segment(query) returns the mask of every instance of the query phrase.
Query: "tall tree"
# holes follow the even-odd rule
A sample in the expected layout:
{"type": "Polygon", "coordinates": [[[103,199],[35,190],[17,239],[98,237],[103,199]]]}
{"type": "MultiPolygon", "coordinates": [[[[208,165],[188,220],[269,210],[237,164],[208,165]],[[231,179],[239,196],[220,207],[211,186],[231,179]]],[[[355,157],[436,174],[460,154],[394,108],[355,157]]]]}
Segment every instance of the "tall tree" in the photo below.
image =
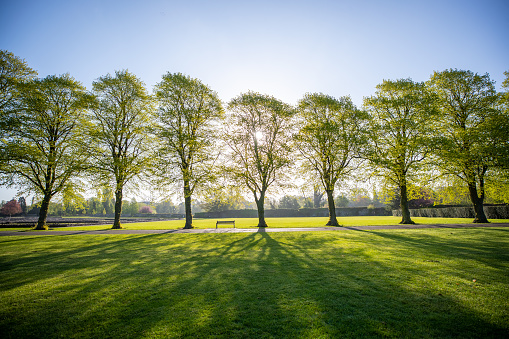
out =
{"type": "Polygon", "coordinates": [[[8,135],[3,140],[2,149],[7,158],[1,171],[5,174],[4,178],[9,185],[27,189],[42,196],[42,202],[36,229],[47,229],[45,223],[51,198],[74,184],[73,177],[85,168],[86,157],[83,126],[86,111],[90,102],[90,98],[84,87],[70,76],[66,74],[61,76],[49,76],[43,79],[36,79],[18,85],[18,95],[15,112],[10,115],[10,127],[8,135]]]}
{"type": "Polygon", "coordinates": [[[364,112],[356,108],[349,97],[342,97],[338,99],[321,93],[305,94],[305,96],[299,103],[299,112],[301,128],[296,136],[297,147],[302,155],[307,161],[306,163],[318,177],[327,195],[329,218],[327,225],[334,226],[338,225],[335,208],[334,195],[334,189],[340,179],[345,179],[356,168],[354,159],[359,159],[360,151],[365,139],[362,132],[367,120],[364,112]]]}
{"type": "Polygon", "coordinates": [[[399,189],[400,197],[400,205],[402,212],[402,224],[412,224],[408,204],[408,184],[419,171],[426,169],[424,162],[428,159],[433,145],[433,133],[436,113],[434,96],[427,91],[424,83],[417,83],[408,78],[394,81],[386,80],[376,86],[377,90],[374,96],[365,98],[364,104],[370,114],[369,143],[365,150],[364,155],[379,175],[383,176],[388,182],[399,189]]]}
{"type": "Polygon", "coordinates": [[[109,183],[113,182],[115,205],[113,229],[122,228],[120,221],[124,186],[149,168],[152,159],[150,137],[149,133],[152,109],[152,102],[142,81],[126,70],[116,71],[114,76],[109,74],[99,78],[93,84],[93,91],[97,100],[92,110],[91,119],[93,125],[90,130],[91,155],[93,159],[93,167],[101,182],[109,183]]]}
{"type": "Polygon", "coordinates": [[[159,163],[157,167],[160,177],[164,178],[163,182],[168,183],[178,182],[182,185],[185,204],[185,210],[186,220],[184,228],[192,228],[192,195],[199,186],[212,179],[213,162],[217,157],[215,138],[218,134],[218,123],[223,114],[223,108],[217,94],[199,80],[179,73],[167,73],[155,87],[155,95],[158,102],[158,108],[156,116],[157,125],[156,133],[160,141],[158,156],[159,163]]]}
{"type": "Polygon", "coordinates": [[[324,193],[321,189],[320,186],[314,186],[313,189],[313,207],[316,208],[320,208],[322,204],[322,199],[324,195],[324,193]]]}
{"type": "Polygon", "coordinates": [[[267,227],[264,212],[264,205],[266,193],[269,187],[284,178],[285,172],[292,163],[291,150],[293,128],[292,121],[296,111],[290,106],[273,97],[252,92],[248,92],[231,100],[229,104],[229,110],[224,139],[230,149],[228,165],[226,169],[235,181],[246,186],[254,196],[258,212],[258,227],[267,227]]]}
{"type": "MultiPolygon", "coordinates": [[[[470,199],[474,207],[475,215],[474,223],[484,223],[488,222],[483,208],[485,196],[485,182],[490,170],[494,169],[499,153],[493,151],[499,150],[496,140],[498,121],[503,122],[504,118],[496,108],[498,97],[494,85],[488,74],[481,75],[465,70],[450,69],[440,72],[436,72],[431,76],[429,84],[434,92],[438,95],[441,114],[439,133],[443,138],[438,152],[443,173],[447,175],[453,175],[461,179],[468,188],[470,199]]],[[[508,131],[501,133],[507,135],[508,131]]]]}

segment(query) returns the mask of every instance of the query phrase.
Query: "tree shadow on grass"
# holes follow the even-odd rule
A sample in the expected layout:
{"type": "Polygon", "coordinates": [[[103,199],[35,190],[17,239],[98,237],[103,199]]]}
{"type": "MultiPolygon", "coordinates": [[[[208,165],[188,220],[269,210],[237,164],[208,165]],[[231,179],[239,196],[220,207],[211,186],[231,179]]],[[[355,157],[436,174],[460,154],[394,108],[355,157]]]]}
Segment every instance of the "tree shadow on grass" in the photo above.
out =
{"type": "MultiPolygon", "coordinates": [[[[224,338],[305,337],[493,337],[506,335],[507,328],[487,321],[481,314],[463,305],[455,296],[422,286],[412,286],[401,280],[407,276],[383,258],[378,258],[372,247],[387,243],[377,234],[352,233],[344,236],[334,232],[310,234],[291,233],[271,234],[263,231],[251,234],[157,235],[118,237],[82,237],[78,248],[66,249],[63,242],[41,244],[50,252],[41,256],[9,257],[10,271],[1,274],[8,281],[0,280],[2,290],[9,285],[8,306],[0,309],[0,336],[5,337],[126,337],[131,338],[154,337],[224,338]],[[27,271],[28,277],[19,274],[21,268],[27,271]],[[370,242],[370,246],[357,245],[364,241],[370,242]],[[27,290],[35,287],[41,289],[33,293],[27,290]]],[[[423,247],[411,239],[403,240],[399,238],[385,238],[395,242],[404,242],[402,250],[422,255],[442,245],[441,240],[423,247]]],[[[412,274],[426,274],[425,264],[412,274]]],[[[451,251],[462,249],[462,243],[452,244],[451,251]]]]}

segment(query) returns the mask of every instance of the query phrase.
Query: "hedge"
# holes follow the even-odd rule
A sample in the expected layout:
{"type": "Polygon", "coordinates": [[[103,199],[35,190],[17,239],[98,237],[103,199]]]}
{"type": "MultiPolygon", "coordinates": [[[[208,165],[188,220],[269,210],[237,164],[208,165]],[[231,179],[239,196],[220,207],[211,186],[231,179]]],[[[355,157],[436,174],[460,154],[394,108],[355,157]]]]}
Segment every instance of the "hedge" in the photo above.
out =
{"type": "MultiPolygon", "coordinates": [[[[265,217],[328,217],[328,208],[304,208],[302,209],[265,209],[265,217]]],[[[193,217],[200,218],[257,218],[258,216],[257,210],[253,209],[243,209],[241,210],[231,210],[216,212],[203,212],[195,213],[193,217]]],[[[390,215],[389,211],[382,207],[377,208],[357,207],[345,207],[343,208],[336,208],[336,214],[338,217],[345,216],[377,216],[390,215]]]]}
{"type": "MultiPolygon", "coordinates": [[[[411,217],[425,217],[458,218],[475,218],[474,210],[473,207],[446,207],[444,208],[436,207],[434,208],[410,209],[410,213],[411,217]]],[[[484,205],[484,211],[488,219],[509,219],[509,205],[484,205]]],[[[401,210],[393,210],[392,213],[393,216],[401,216],[401,210]]]]}

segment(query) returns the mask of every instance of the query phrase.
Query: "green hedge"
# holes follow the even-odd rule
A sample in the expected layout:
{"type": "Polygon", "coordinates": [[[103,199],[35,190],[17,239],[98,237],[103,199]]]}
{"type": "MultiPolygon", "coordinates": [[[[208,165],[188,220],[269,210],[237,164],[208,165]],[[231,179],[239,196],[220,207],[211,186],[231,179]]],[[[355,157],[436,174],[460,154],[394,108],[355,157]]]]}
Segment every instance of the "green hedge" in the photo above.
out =
{"type": "MultiPolygon", "coordinates": [[[[265,217],[328,217],[328,208],[304,208],[302,209],[265,209],[265,217]]],[[[195,213],[194,216],[198,218],[258,218],[257,210],[251,209],[243,209],[241,210],[232,210],[216,212],[203,212],[195,213]]],[[[382,207],[372,209],[365,207],[345,207],[336,209],[336,214],[338,217],[345,216],[379,216],[390,215],[390,213],[382,207]]]]}
{"type": "MultiPolygon", "coordinates": [[[[475,218],[474,210],[473,207],[440,207],[439,206],[432,208],[410,209],[410,213],[411,217],[429,217],[452,218],[475,218]]],[[[484,205],[484,211],[488,219],[509,219],[509,205],[484,205]]],[[[393,210],[392,212],[393,216],[401,216],[401,210],[393,210]]]]}

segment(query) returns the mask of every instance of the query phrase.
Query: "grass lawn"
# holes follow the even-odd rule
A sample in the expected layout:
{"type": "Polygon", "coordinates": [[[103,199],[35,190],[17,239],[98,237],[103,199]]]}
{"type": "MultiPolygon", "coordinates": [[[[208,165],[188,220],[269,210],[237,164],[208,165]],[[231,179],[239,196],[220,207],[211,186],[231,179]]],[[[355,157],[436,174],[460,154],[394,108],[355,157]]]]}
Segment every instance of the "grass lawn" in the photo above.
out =
{"type": "MultiPolygon", "coordinates": [[[[267,224],[272,228],[307,227],[324,227],[328,220],[327,217],[283,217],[279,218],[266,218],[267,224]]],[[[383,216],[356,216],[354,217],[338,217],[338,221],[342,226],[385,225],[396,225],[401,221],[401,217],[383,216]]],[[[257,228],[258,218],[229,218],[227,219],[193,219],[193,223],[194,227],[199,229],[214,228],[217,220],[235,220],[237,228],[257,228]]],[[[126,223],[122,226],[127,229],[176,229],[183,228],[185,224],[185,220],[170,220],[166,221],[143,222],[137,223],[126,223]]],[[[418,224],[458,224],[471,223],[473,218],[437,218],[413,217],[412,219],[418,224]]],[[[111,225],[98,225],[96,226],[80,226],[72,227],[72,230],[106,230],[111,228],[111,225]]],[[[509,219],[491,219],[491,223],[509,223],[509,219]]],[[[15,230],[22,231],[30,231],[26,228],[2,228],[0,230],[11,231],[15,230]]],[[[53,228],[53,230],[61,230],[64,228],[53,228]]],[[[231,227],[231,225],[227,225],[222,227],[231,227]]]]}
{"type": "Polygon", "coordinates": [[[509,228],[476,228],[472,229],[436,229],[285,233],[221,234],[97,235],[0,237],[0,338],[6,338],[296,338],[363,338],[367,337],[428,338],[504,338],[509,334],[509,228]]]}

